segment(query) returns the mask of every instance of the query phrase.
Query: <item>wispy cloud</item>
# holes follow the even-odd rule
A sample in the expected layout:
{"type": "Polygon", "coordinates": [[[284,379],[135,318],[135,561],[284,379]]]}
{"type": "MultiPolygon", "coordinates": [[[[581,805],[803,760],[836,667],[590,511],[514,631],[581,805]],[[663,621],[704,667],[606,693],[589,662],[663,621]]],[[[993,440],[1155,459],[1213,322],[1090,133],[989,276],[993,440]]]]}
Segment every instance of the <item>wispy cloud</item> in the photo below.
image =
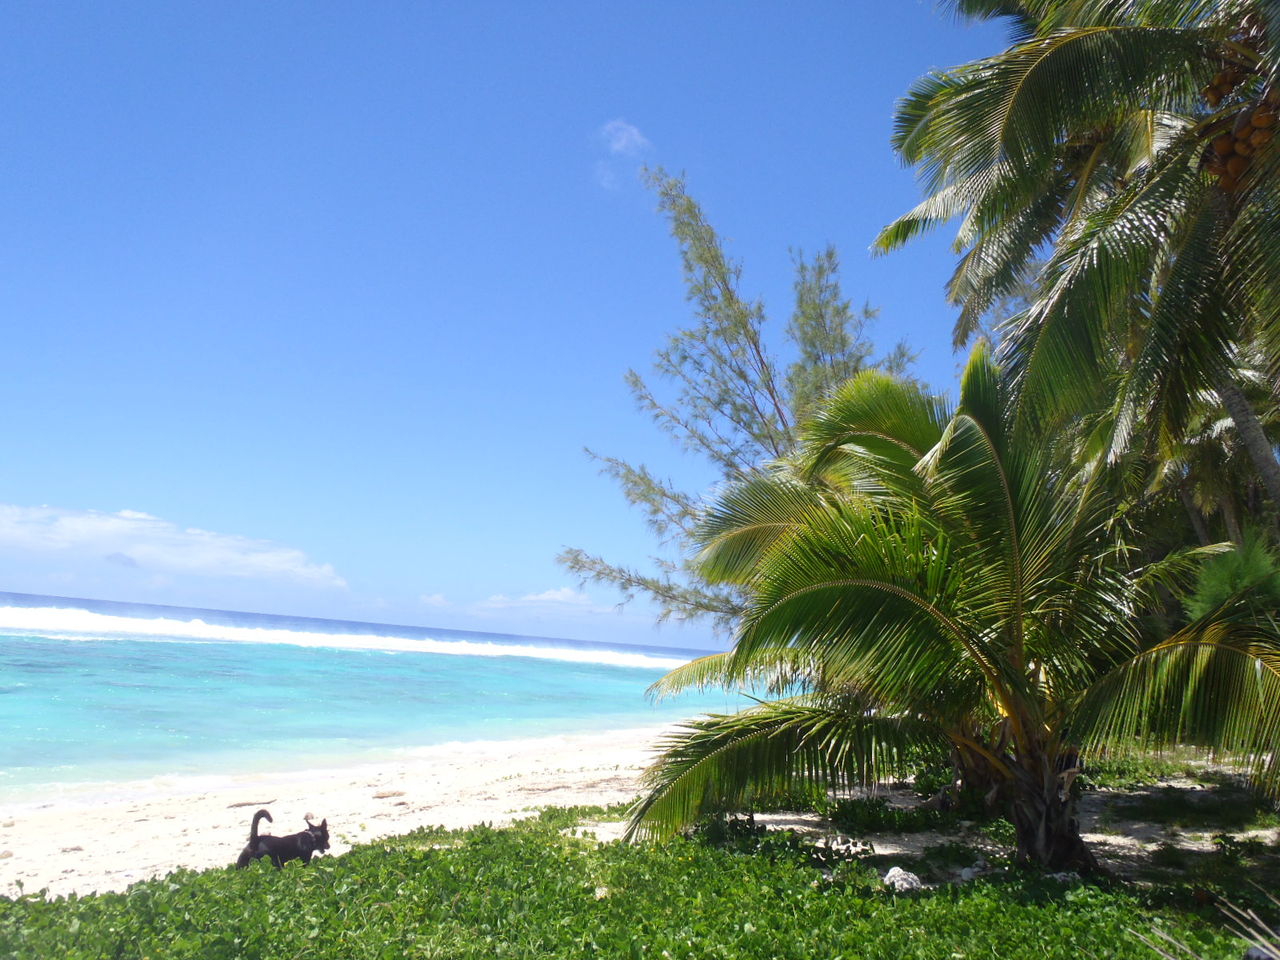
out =
{"type": "Polygon", "coordinates": [[[425,606],[435,608],[441,608],[451,606],[450,602],[442,593],[437,593],[428,595],[424,594],[419,597],[419,602],[425,606]]]}
{"type": "Polygon", "coordinates": [[[62,555],[81,562],[95,558],[118,567],[141,569],[157,575],[189,575],[290,581],[310,586],[342,588],[347,584],[331,565],[312,562],[302,550],[273,542],[178,525],[135,509],[113,512],[0,504],[0,549],[46,555],[62,555]]]}
{"type": "Polygon", "coordinates": [[[601,126],[600,134],[611,154],[633,157],[638,156],[651,149],[651,143],[636,126],[622,119],[614,119],[601,126]]]}
{"type": "Polygon", "coordinates": [[[586,593],[566,587],[561,587],[513,598],[501,594],[493,595],[477,604],[478,608],[490,610],[525,610],[597,612],[612,611],[613,607],[601,607],[596,605],[586,593]]]}
{"type": "Polygon", "coordinates": [[[616,189],[621,183],[624,175],[634,174],[635,169],[652,150],[652,144],[636,125],[618,117],[602,125],[597,132],[597,139],[607,155],[595,162],[596,181],[607,189],[616,189]]]}

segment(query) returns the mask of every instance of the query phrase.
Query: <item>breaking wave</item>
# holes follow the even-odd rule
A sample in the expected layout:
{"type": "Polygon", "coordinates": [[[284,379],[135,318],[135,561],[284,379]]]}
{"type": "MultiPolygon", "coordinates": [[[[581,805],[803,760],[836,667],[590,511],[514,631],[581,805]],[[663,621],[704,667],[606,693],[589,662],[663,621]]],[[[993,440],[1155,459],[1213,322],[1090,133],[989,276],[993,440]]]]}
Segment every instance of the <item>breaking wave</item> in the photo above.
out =
{"type": "MultiPolygon", "coordinates": [[[[133,617],[65,607],[0,606],[0,630],[55,638],[86,641],[119,639],[221,643],[285,644],[300,647],[317,647],[399,653],[420,653],[481,657],[519,657],[624,667],[668,670],[687,662],[696,654],[673,650],[669,655],[652,650],[634,650],[602,644],[558,645],[556,640],[525,640],[474,633],[461,637],[415,637],[376,632],[350,632],[298,629],[272,625],[237,625],[214,623],[201,618],[133,617]]],[[[369,624],[368,629],[395,631],[397,627],[369,624]]],[[[404,628],[416,632],[429,632],[423,628],[404,628]]],[[[438,631],[457,634],[461,631],[438,631]]]]}

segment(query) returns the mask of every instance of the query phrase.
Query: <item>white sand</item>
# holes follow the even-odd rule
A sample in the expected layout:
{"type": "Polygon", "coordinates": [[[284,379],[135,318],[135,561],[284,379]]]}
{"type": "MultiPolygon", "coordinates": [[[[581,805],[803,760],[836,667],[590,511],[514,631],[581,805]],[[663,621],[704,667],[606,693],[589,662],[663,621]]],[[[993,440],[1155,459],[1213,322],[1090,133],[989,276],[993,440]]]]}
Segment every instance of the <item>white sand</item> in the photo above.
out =
{"type": "Polygon", "coordinates": [[[459,827],[485,822],[508,822],[540,807],[625,802],[639,794],[638,773],[649,761],[663,726],[581,735],[445,745],[405,751],[404,757],[384,764],[218,777],[163,777],[145,781],[61,787],[29,802],[0,803],[0,894],[46,890],[51,895],[113,890],[184,867],[199,869],[232,864],[244,845],[254,811],[268,807],[275,821],[261,829],[281,836],[304,828],[305,815],[328,819],[332,845],[328,855],[341,855],[350,845],[410,831],[425,824],[459,827]]]}

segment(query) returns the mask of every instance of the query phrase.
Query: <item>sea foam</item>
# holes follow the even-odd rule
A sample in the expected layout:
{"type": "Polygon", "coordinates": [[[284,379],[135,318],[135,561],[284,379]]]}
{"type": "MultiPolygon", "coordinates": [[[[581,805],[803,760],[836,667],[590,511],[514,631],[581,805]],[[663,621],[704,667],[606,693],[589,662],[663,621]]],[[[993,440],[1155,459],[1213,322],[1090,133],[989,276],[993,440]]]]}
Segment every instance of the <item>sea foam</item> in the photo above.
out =
{"type": "Polygon", "coordinates": [[[293,646],[346,649],[393,653],[428,653],[446,655],[489,657],[516,657],[652,669],[670,669],[688,662],[688,657],[605,649],[583,649],[526,643],[460,639],[413,638],[391,635],[342,633],[214,624],[198,618],[187,620],[159,617],[127,617],[69,608],[0,606],[0,629],[35,634],[49,638],[87,641],[117,639],[222,643],[284,644],[293,646]]]}

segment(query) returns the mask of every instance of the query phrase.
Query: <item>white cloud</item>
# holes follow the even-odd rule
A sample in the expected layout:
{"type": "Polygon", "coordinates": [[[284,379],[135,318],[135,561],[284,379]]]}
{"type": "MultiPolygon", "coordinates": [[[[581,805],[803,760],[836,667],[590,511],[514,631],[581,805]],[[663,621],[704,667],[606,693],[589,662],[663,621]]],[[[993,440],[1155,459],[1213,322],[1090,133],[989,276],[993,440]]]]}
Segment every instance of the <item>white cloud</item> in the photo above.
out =
{"type": "Polygon", "coordinates": [[[595,178],[598,184],[608,190],[618,189],[625,180],[634,179],[643,159],[652,149],[652,144],[636,126],[620,118],[604,123],[597,131],[597,139],[605,152],[605,156],[598,158],[595,164],[595,178]]]}
{"type": "Polygon", "coordinates": [[[420,603],[428,607],[439,608],[447,607],[451,605],[449,600],[442,594],[438,593],[429,595],[422,595],[419,599],[420,603]]]}
{"type": "Polygon", "coordinates": [[[635,157],[649,150],[652,146],[650,142],[636,126],[620,118],[605,123],[600,129],[599,133],[610,153],[619,156],[635,157]]]}
{"type": "Polygon", "coordinates": [[[568,604],[579,606],[584,605],[590,605],[591,601],[585,593],[566,587],[545,590],[540,593],[527,595],[520,599],[524,602],[533,603],[568,604]]]}
{"type": "Polygon", "coordinates": [[[563,610],[572,610],[602,612],[605,608],[595,606],[587,594],[567,587],[562,587],[525,595],[517,598],[511,598],[501,594],[493,595],[477,605],[484,609],[563,610]]]}
{"type": "Polygon", "coordinates": [[[81,561],[94,558],[123,568],[139,568],[157,576],[190,575],[291,581],[317,587],[346,587],[346,583],[329,564],[314,564],[302,550],[267,541],[193,528],[185,528],[138,510],[111,512],[0,504],[0,549],[49,555],[62,555],[81,561]]]}

